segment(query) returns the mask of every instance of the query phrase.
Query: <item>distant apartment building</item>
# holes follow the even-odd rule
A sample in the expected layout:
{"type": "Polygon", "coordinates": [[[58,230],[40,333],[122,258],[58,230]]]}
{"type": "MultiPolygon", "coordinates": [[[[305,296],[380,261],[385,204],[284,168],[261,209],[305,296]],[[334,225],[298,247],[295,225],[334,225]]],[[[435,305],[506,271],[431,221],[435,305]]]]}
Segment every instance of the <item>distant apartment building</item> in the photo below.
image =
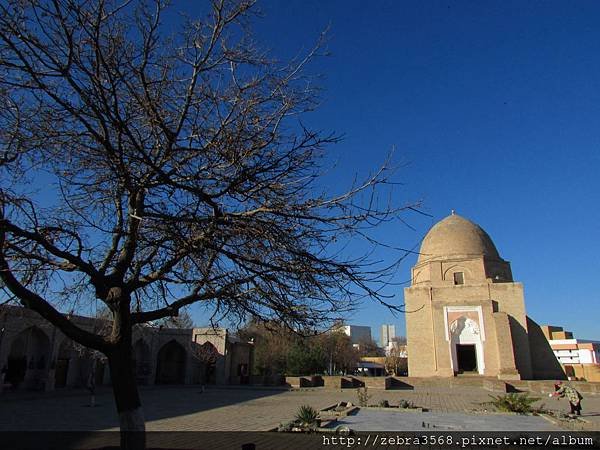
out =
{"type": "Polygon", "coordinates": [[[583,340],[574,338],[572,332],[566,331],[561,327],[545,325],[541,327],[542,330],[551,347],[554,354],[562,366],[567,376],[571,379],[584,379],[588,381],[600,381],[600,341],[583,340]]]}
{"type": "Polygon", "coordinates": [[[343,325],[338,329],[341,329],[344,333],[350,337],[351,341],[355,346],[365,342],[371,342],[372,339],[371,334],[371,329],[369,326],[343,325]]]}
{"type": "Polygon", "coordinates": [[[395,325],[387,324],[383,324],[381,327],[381,347],[386,349],[396,336],[395,329],[395,325]]]}

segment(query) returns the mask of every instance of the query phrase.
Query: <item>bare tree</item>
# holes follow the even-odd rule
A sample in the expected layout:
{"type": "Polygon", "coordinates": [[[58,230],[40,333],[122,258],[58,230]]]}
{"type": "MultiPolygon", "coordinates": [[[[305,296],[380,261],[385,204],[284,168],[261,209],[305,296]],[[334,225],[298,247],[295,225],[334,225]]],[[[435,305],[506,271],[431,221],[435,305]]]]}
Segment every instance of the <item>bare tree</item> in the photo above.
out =
{"type": "Polygon", "coordinates": [[[189,329],[194,328],[194,322],[191,316],[187,310],[183,309],[179,311],[177,316],[172,316],[166,317],[157,322],[159,326],[163,326],[168,328],[189,329]]]}
{"type": "Polygon", "coordinates": [[[361,339],[358,343],[358,351],[360,356],[375,357],[384,355],[383,351],[374,340],[370,339],[361,339]]]}
{"type": "Polygon", "coordinates": [[[406,374],[407,370],[408,370],[406,354],[404,349],[398,345],[390,347],[387,353],[385,359],[385,368],[388,373],[394,375],[401,375],[406,374]]]}
{"type": "Polygon", "coordinates": [[[321,51],[319,45],[298,60],[284,65],[266,57],[252,40],[248,29],[253,0],[214,0],[205,16],[179,25],[172,35],[161,22],[166,3],[161,0],[8,0],[0,3],[0,230],[0,272],[5,300],[14,299],[35,311],[75,341],[107,356],[121,429],[122,448],[142,448],[145,444],[144,431],[144,418],[133,369],[132,329],[135,325],[177,315],[180,309],[196,302],[210,303],[218,316],[280,320],[293,329],[316,328],[349,310],[364,296],[389,304],[381,290],[395,265],[373,265],[368,253],[353,256],[343,248],[351,238],[362,238],[376,246],[369,229],[413,206],[395,207],[379,202],[375,192],[390,179],[385,165],[362,183],[354,183],[346,192],[331,195],[318,188],[324,148],[339,138],[305,128],[299,117],[316,106],[318,92],[305,73],[305,65],[321,51]],[[88,332],[69,320],[61,311],[98,301],[107,306],[113,318],[107,333],[88,332]]]}
{"type": "Polygon", "coordinates": [[[391,337],[391,342],[393,342],[396,346],[400,345],[404,345],[404,347],[407,343],[407,340],[405,336],[396,336],[392,338],[391,337]]]}
{"type": "Polygon", "coordinates": [[[328,361],[328,375],[336,375],[340,373],[346,374],[356,369],[360,360],[359,351],[353,345],[350,337],[341,330],[327,332],[319,336],[320,344],[326,353],[328,361]]]}

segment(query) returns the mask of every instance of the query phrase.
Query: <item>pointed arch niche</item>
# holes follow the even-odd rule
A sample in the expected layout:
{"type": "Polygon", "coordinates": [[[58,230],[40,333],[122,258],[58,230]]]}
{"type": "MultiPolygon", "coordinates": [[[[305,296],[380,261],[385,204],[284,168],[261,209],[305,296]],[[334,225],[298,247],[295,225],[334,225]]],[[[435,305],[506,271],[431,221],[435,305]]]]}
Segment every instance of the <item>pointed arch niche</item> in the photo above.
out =
{"type": "Polygon", "coordinates": [[[481,306],[446,306],[444,310],[446,340],[449,344],[449,349],[452,368],[455,374],[464,373],[477,373],[483,376],[485,368],[484,350],[485,334],[483,323],[483,318],[481,306]]]}

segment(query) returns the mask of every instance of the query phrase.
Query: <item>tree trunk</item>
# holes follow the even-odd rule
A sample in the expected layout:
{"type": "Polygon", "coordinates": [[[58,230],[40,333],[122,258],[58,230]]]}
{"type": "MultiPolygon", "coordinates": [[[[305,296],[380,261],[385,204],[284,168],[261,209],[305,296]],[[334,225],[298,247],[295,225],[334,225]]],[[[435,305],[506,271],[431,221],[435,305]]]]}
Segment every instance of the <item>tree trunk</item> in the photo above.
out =
{"type": "Polygon", "coordinates": [[[123,342],[119,347],[108,356],[113,391],[119,418],[121,438],[121,449],[134,450],[141,450],[145,449],[145,421],[138,391],[133,363],[132,352],[132,348],[129,342],[123,342]]]}
{"type": "Polygon", "coordinates": [[[96,355],[92,355],[92,360],[87,382],[86,384],[88,389],[90,393],[90,407],[95,407],[95,378],[96,374],[97,360],[96,355]]]}

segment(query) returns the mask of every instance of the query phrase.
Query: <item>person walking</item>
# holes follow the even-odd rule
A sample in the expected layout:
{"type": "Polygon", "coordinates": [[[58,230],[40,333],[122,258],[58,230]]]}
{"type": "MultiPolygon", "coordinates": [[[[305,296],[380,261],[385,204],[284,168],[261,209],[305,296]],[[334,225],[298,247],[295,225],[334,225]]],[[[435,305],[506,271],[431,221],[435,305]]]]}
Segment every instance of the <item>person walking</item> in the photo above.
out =
{"type": "Polygon", "coordinates": [[[555,396],[561,398],[565,398],[569,401],[570,409],[571,409],[570,413],[573,414],[581,415],[582,406],[581,405],[582,395],[574,388],[563,383],[560,381],[554,384],[555,392],[549,396],[555,396]]]}

